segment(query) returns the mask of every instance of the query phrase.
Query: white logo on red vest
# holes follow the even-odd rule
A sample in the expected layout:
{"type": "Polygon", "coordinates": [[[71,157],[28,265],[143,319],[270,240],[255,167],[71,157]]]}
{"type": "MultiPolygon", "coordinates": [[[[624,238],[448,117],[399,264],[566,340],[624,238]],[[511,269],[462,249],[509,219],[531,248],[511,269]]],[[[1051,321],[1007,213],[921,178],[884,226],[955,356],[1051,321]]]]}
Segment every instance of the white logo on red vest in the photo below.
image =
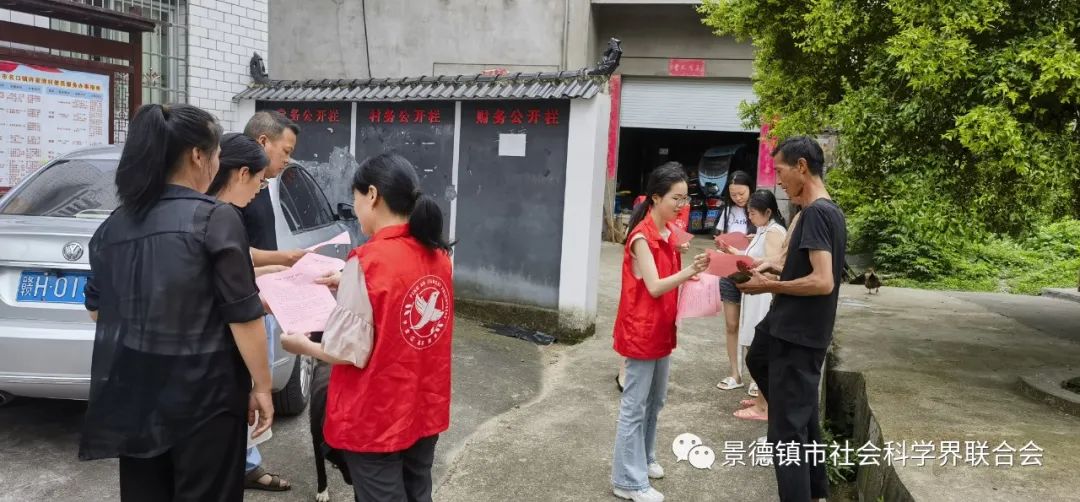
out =
{"type": "Polygon", "coordinates": [[[450,320],[447,315],[450,309],[448,289],[443,281],[435,276],[425,276],[418,280],[410,289],[403,299],[401,318],[401,332],[405,340],[413,347],[417,349],[424,349],[434,344],[446,330],[446,323],[450,320]]]}

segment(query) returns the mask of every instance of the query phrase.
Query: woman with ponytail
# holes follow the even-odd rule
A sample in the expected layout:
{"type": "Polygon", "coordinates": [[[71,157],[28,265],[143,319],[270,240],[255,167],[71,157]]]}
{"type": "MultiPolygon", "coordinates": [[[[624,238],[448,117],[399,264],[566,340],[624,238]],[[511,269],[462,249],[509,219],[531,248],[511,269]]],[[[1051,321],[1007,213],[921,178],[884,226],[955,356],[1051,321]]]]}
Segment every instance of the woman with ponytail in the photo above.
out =
{"type": "Polygon", "coordinates": [[[452,268],[449,256],[451,245],[443,236],[443,215],[435,200],[421,192],[415,166],[398,154],[385,154],[366,160],[357,170],[353,180],[354,204],[362,232],[370,239],[352,252],[345,270],[321,282],[337,289],[338,303],[319,344],[299,333],[282,337],[283,347],[290,352],[311,356],[333,364],[327,395],[324,435],[327,445],[342,452],[351,475],[357,501],[431,501],[431,470],[438,435],[448,429],[451,391],[451,351],[454,316],[452,268]]]}
{"type": "Polygon", "coordinates": [[[661,502],[664,496],[651,487],[650,479],[662,478],[665,472],[658,463],[655,450],[657,419],[665,401],[669,368],[669,357],[676,345],[676,318],[679,286],[708,267],[707,254],[696,255],[692,266],[682,267],[680,253],[672,237],[672,228],[681,208],[689,202],[686,175],[677,163],[669,163],[652,170],[646,188],[647,199],[634,211],[625,245],[620,302],[614,329],[614,348],[625,360],[625,382],[620,405],[611,479],[614,494],[618,497],[639,502],[661,502]]]}
{"type": "Polygon", "coordinates": [[[90,391],[79,451],[80,459],[119,458],[120,499],[125,502],[186,500],[243,501],[247,424],[259,420],[253,436],[260,436],[272,423],[271,381],[261,306],[242,218],[237,208],[205,194],[219,168],[221,130],[211,114],[190,105],[145,105],[133,117],[115,177],[121,206],[101,224],[89,244],[89,259],[92,275],[86,287],[86,307],[97,324],[92,359],[90,391]]]}

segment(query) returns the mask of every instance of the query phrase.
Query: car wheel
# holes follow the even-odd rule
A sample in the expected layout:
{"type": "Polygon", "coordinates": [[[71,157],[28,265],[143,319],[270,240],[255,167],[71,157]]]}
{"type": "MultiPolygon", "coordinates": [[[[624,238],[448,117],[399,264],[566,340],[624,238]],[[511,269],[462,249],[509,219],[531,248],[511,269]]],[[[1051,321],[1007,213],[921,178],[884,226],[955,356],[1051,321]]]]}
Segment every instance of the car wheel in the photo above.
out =
{"type": "Polygon", "coordinates": [[[310,396],[311,380],[314,366],[314,362],[310,357],[302,356],[297,356],[288,382],[285,387],[273,394],[273,402],[276,416],[295,416],[301,414],[308,403],[310,396]]]}

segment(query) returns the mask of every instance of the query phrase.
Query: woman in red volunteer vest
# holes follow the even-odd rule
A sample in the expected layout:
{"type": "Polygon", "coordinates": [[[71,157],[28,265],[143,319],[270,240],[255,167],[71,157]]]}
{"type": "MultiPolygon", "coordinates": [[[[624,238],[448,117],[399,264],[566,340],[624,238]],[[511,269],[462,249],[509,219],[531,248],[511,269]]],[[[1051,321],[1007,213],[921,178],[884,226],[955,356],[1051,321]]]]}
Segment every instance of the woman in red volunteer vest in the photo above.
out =
{"type": "Polygon", "coordinates": [[[353,182],[355,209],[363,233],[371,238],[352,252],[343,274],[326,281],[338,290],[338,303],[319,344],[302,335],[283,336],[283,346],[291,352],[308,355],[333,363],[327,394],[324,434],[327,445],[343,451],[358,501],[431,501],[431,472],[437,436],[448,428],[451,396],[451,345],[454,315],[450,245],[442,235],[442,213],[433,199],[421,193],[414,166],[398,154],[371,157],[357,169],[353,182]]]}
{"type": "Polygon", "coordinates": [[[696,255],[692,265],[682,269],[679,250],[671,239],[674,222],[681,208],[689,202],[686,175],[678,164],[665,164],[653,170],[647,184],[648,199],[636,208],[632,217],[623,260],[621,297],[614,332],[614,348],[626,361],[625,381],[620,407],[612,473],[613,492],[618,497],[639,502],[661,502],[664,496],[651,487],[649,479],[663,478],[663,470],[656,460],[655,450],[657,417],[665,402],[670,355],[676,345],[676,315],[679,286],[708,267],[707,254],[696,255]]]}

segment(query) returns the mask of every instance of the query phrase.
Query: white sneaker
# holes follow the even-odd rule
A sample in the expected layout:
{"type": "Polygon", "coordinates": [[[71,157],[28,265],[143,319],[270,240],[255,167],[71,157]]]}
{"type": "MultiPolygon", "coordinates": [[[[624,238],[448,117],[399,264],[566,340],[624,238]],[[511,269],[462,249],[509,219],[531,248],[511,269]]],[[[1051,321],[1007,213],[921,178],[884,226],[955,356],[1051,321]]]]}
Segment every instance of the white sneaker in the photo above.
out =
{"type": "Polygon", "coordinates": [[[656,462],[648,464],[648,477],[651,479],[662,479],[665,475],[664,470],[660,464],[656,462]]]}
{"type": "Polygon", "coordinates": [[[640,491],[630,491],[617,488],[613,488],[613,494],[617,497],[635,502],[663,502],[664,496],[652,487],[649,487],[640,491]]]}

